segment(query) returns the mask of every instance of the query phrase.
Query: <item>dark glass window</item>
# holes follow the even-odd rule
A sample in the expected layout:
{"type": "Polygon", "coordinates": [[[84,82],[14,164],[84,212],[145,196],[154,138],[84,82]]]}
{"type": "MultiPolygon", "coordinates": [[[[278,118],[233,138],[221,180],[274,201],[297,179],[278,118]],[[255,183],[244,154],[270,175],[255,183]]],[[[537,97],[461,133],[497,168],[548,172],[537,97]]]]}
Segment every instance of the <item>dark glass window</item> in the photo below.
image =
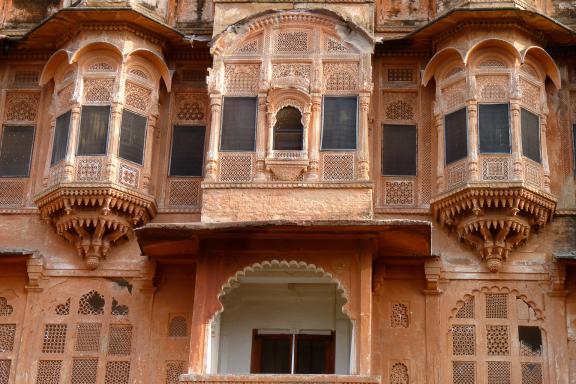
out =
{"type": "Polygon", "coordinates": [[[467,119],[466,108],[461,109],[446,115],[444,119],[445,139],[445,161],[447,165],[451,163],[467,157],[467,119]]]}
{"type": "Polygon", "coordinates": [[[386,125],[383,126],[382,145],[382,175],[416,175],[417,166],[416,161],[417,155],[417,131],[415,125],[386,125]]]}
{"type": "Polygon", "coordinates": [[[29,173],[35,130],[34,126],[17,126],[5,125],[2,134],[2,140],[0,150],[0,177],[28,177],[29,173]]]}
{"type": "Polygon", "coordinates": [[[170,176],[203,176],[204,145],[205,139],[205,126],[200,126],[176,125],[173,129],[172,145],[170,167],[170,176]]]}
{"type": "Polygon", "coordinates": [[[521,351],[525,354],[529,356],[540,355],[542,354],[542,337],[541,332],[539,327],[535,326],[518,326],[518,334],[521,351]]]}
{"type": "Polygon", "coordinates": [[[289,373],[302,374],[334,374],[334,333],[327,335],[314,335],[302,334],[298,335],[284,334],[259,334],[254,330],[252,350],[251,373],[283,374],[289,373]]]}
{"type": "Polygon", "coordinates": [[[82,106],[80,130],[79,133],[77,155],[102,155],[106,154],[110,110],[110,106],[82,106]]]}
{"type": "Polygon", "coordinates": [[[303,150],[303,135],[302,114],[296,107],[284,107],[276,113],[276,123],[274,127],[274,150],[303,150]]]}
{"type": "Polygon", "coordinates": [[[539,117],[536,115],[522,108],[521,113],[521,122],[522,144],[522,149],[523,155],[537,162],[541,162],[540,145],[540,132],[539,117]]]}
{"type": "Polygon", "coordinates": [[[220,149],[223,151],[255,151],[256,116],[257,108],[257,97],[225,97],[223,105],[221,137],[220,149]]]}
{"type": "Polygon", "coordinates": [[[333,337],[329,335],[297,335],[296,338],[295,374],[327,374],[334,373],[334,369],[333,365],[334,359],[333,350],[333,337]]]}
{"type": "Polygon", "coordinates": [[[51,165],[54,165],[65,158],[67,151],[69,132],[71,114],[70,110],[64,114],[58,117],[56,121],[54,137],[52,150],[51,165]]]}
{"type": "Polygon", "coordinates": [[[573,133],[572,131],[573,137],[573,142],[574,160],[574,171],[576,175],[576,124],[574,125],[573,126],[573,133]]]}
{"type": "Polygon", "coordinates": [[[480,104],[479,107],[478,119],[480,152],[485,153],[510,153],[510,147],[509,110],[508,104],[480,104]]]}
{"type": "Polygon", "coordinates": [[[356,144],[357,120],[358,100],[356,96],[336,97],[330,96],[323,99],[323,118],[322,139],[321,148],[324,150],[356,150],[356,144]]]}
{"type": "Polygon", "coordinates": [[[119,157],[133,162],[139,164],[143,165],[143,160],[146,132],[147,121],[146,117],[124,110],[122,116],[122,120],[120,136],[119,157]]]}

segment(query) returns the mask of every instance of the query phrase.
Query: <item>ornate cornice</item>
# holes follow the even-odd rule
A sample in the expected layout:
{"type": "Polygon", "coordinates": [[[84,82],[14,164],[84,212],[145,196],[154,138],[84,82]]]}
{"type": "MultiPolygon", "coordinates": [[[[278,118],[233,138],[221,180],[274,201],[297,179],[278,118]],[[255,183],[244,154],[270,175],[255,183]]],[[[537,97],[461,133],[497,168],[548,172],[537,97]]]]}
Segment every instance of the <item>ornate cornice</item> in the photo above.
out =
{"type": "Polygon", "coordinates": [[[475,248],[486,261],[490,271],[495,272],[500,270],[502,263],[507,257],[512,249],[527,240],[531,231],[544,227],[551,219],[556,208],[556,200],[553,196],[520,183],[499,183],[495,184],[485,183],[469,184],[464,187],[449,192],[436,198],[430,203],[434,217],[443,225],[456,231],[459,238],[464,240],[475,248]]]}

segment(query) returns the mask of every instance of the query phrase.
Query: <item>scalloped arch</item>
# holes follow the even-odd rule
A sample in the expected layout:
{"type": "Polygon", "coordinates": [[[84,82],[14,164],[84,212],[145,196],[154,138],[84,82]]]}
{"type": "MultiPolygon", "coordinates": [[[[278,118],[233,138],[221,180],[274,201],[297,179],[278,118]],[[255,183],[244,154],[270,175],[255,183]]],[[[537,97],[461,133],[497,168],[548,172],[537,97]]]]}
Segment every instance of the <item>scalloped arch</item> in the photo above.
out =
{"type": "Polygon", "coordinates": [[[516,289],[511,289],[507,287],[491,286],[485,286],[481,288],[472,290],[470,293],[465,294],[462,298],[457,301],[455,306],[450,310],[449,321],[455,318],[456,314],[469,298],[473,297],[477,294],[486,293],[507,293],[516,295],[516,297],[523,300],[534,309],[538,320],[544,320],[544,312],[540,309],[539,309],[534,301],[529,300],[527,296],[521,293],[516,289]]]}
{"type": "Polygon", "coordinates": [[[467,65],[469,62],[472,55],[477,51],[483,48],[496,47],[500,48],[506,51],[512,55],[516,59],[520,62],[522,62],[522,58],[520,53],[516,47],[511,43],[505,40],[501,39],[493,38],[482,40],[472,46],[467,52],[464,58],[464,63],[467,65]]]}
{"type": "Polygon", "coordinates": [[[318,25],[322,25],[333,26],[339,36],[342,40],[352,44],[358,50],[365,53],[370,53],[373,51],[374,41],[369,32],[360,26],[346,19],[335,11],[324,9],[295,9],[291,10],[267,10],[250,16],[240,20],[230,25],[214,36],[211,42],[212,54],[216,54],[222,51],[224,47],[229,46],[232,41],[237,41],[239,36],[242,41],[246,37],[251,38],[256,30],[260,29],[264,26],[289,22],[296,23],[307,22],[318,25]]]}
{"type": "Polygon", "coordinates": [[[331,274],[322,268],[312,264],[301,261],[291,260],[278,260],[274,259],[255,263],[244,268],[233,275],[223,284],[217,298],[219,305],[219,309],[215,312],[211,318],[210,323],[224,310],[221,299],[240,284],[240,280],[250,272],[266,271],[277,267],[294,269],[300,271],[313,272],[324,278],[330,279],[330,281],[336,284],[338,292],[345,302],[342,307],[342,311],[347,317],[351,319],[349,308],[349,293],[342,283],[331,274]]]}
{"type": "Polygon", "coordinates": [[[40,86],[43,86],[49,82],[54,76],[56,72],[60,67],[60,66],[64,61],[68,65],[72,64],[72,51],[61,49],[52,54],[44,66],[41,73],[39,82],[40,86]]]}
{"type": "Polygon", "coordinates": [[[85,45],[77,49],[74,53],[71,58],[71,63],[77,62],[83,55],[91,51],[98,50],[107,50],[119,56],[121,60],[123,57],[123,53],[118,47],[113,44],[106,42],[93,42],[85,45]]]}
{"type": "Polygon", "coordinates": [[[156,53],[150,50],[142,48],[140,48],[132,51],[126,55],[126,59],[133,55],[141,57],[151,62],[156,68],[159,72],[161,76],[164,81],[167,91],[169,92],[171,91],[172,77],[174,71],[170,70],[167,65],[163,58],[156,53]]]}
{"type": "Polygon", "coordinates": [[[435,54],[428,63],[425,68],[423,73],[422,80],[422,85],[427,86],[428,82],[434,77],[441,68],[440,66],[445,64],[447,60],[455,60],[459,64],[464,64],[464,58],[461,51],[456,48],[452,47],[448,47],[442,49],[435,54]]]}
{"type": "Polygon", "coordinates": [[[561,79],[560,72],[556,64],[550,55],[542,48],[538,46],[532,46],[527,48],[522,52],[521,57],[521,62],[524,63],[528,55],[532,56],[539,65],[544,69],[545,73],[552,81],[557,89],[561,89],[561,79]]]}

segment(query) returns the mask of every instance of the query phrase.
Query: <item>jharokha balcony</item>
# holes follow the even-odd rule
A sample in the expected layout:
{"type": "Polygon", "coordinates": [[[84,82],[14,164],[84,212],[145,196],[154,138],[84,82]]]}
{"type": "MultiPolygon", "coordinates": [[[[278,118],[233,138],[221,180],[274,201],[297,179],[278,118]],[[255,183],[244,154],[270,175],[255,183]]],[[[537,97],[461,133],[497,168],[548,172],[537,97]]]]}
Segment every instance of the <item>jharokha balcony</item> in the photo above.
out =
{"type": "Polygon", "coordinates": [[[483,41],[469,49],[464,60],[457,48],[449,46],[439,51],[426,67],[423,80],[425,85],[433,76],[436,81],[436,93],[439,97],[434,108],[438,142],[437,177],[437,196],[430,201],[433,214],[441,225],[457,232],[459,238],[477,249],[490,271],[497,273],[512,250],[528,240],[530,233],[544,227],[551,219],[556,208],[556,199],[550,192],[550,170],[548,160],[546,131],[548,110],[545,89],[547,83],[558,88],[560,84],[559,72],[549,56],[541,48],[532,47],[520,52],[510,44],[497,39],[483,41]],[[495,52],[489,55],[482,53],[489,47],[495,52]]]}

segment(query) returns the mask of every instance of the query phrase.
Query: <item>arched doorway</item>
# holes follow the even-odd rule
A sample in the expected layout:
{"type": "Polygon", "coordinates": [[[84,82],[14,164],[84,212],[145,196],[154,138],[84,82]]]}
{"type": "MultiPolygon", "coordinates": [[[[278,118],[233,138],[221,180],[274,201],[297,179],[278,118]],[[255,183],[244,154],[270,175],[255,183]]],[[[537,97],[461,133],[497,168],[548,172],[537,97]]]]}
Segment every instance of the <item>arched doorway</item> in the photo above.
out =
{"type": "Polygon", "coordinates": [[[290,374],[348,374],[350,370],[352,337],[352,323],[342,309],[347,300],[341,286],[331,275],[312,265],[294,262],[268,262],[247,268],[229,281],[220,297],[223,309],[214,319],[212,326],[209,367],[212,373],[231,374],[265,373],[290,374]]]}

